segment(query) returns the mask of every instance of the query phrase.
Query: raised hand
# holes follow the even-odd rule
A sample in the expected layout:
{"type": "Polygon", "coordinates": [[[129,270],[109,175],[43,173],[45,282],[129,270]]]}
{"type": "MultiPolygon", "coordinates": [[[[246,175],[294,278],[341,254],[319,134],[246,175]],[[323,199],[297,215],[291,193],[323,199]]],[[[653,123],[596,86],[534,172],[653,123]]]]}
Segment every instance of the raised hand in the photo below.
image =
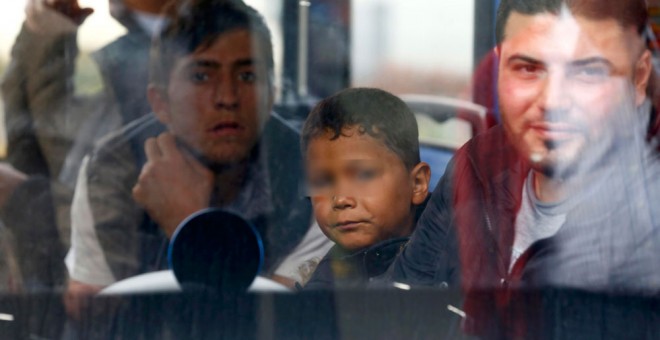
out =
{"type": "Polygon", "coordinates": [[[145,150],[147,157],[147,162],[143,167],[137,183],[133,189],[133,196],[136,202],[144,208],[153,220],[157,222],[167,236],[171,237],[176,228],[186,217],[195,212],[208,207],[214,183],[214,176],[212,172],[186,151],[177,146],[175,137],[168,131],[155,138],[150,138],[145,143],[145,150]]]}
{"type": "Polygon", "coordinates": [[[53,9],[68,17],[78,25],[82,24],[85,19],[95,11],[91,8],[81,8],[79,5],[78,0],[44,0],[44,5],[53,9]]]}

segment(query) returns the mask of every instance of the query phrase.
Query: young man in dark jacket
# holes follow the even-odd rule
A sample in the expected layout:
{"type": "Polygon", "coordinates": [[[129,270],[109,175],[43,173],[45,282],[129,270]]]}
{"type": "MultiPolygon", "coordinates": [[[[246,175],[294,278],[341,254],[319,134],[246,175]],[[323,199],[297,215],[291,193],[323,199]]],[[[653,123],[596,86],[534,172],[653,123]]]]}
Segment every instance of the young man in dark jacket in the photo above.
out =
{"type": "Polygon", "coordinates": [[[459,285],[465,293],[466,328],[483,335],[500,336],[524,336],[525,330],[513,321],[512,329],[500,327],[515,318],[516,299],[510,288],[564,287],[601,291],[660,292],[660,268],[657,259],[660,247],[660,159],[657,152],[658,138],[651,133],[658,120],[647,97],[649,79],[652,73],[651,55],[641,38],[647,23],[645,1],[592,1],[508,0],[501,3],[497,18],[499,69],[498,87],[503,124],[473,139],[458,151],[427,207],[409,244],[391,268],[392,281],[424,286],[459,285]]]}

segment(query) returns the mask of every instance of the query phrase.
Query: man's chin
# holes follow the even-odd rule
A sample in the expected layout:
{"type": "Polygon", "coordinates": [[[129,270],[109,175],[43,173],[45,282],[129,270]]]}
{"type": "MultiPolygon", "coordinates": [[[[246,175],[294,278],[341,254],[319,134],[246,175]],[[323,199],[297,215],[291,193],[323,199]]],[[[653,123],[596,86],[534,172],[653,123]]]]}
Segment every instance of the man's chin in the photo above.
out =
{"type": "Polygon", "coordinates": [[[554,179],[566,180],[576,175],[577,169],[577,158],[575,154],[569,156],[568,154],[561,154],[559,150],[552,150],[541,156],[540,154],[533,154],[530,156],[532,168],[547,177],[554,179]]]}
{"type": "Polygon", "coordinates": [[[205,157],[206,164],[211,167],[224,167],[243,163],[247,161],[250,155],[246,152],[238,152],[236,153],[226,153],[212,154],[205,157]]]}
{"type": "Polygon", "coordinates": [[[231,165],[246,162],[253,154],[254,148],[246,145],[255,144],[242,141],[238,142],[220,143],[212,144],[203,149],[201,153],[207,164],[224,165],[231,165]]]}

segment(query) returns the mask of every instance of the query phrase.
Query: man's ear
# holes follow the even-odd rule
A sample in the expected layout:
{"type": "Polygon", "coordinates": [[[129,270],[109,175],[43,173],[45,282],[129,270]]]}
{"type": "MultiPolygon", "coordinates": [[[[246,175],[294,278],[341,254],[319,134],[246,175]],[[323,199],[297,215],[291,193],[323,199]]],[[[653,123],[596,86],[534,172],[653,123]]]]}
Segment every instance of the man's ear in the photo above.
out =
{"type": "Polygon", "coordinates": [[[634,81],[636,98],[635,101],[637,106],[641,105],[647,96],[647,90],[649,85],[649,81],[652,71],[653,73],[652,63],[652,59],[651,52],[646,48],[638,60],[635,67],[634,81]]]}
{"type": "Polygon", "coordinates": [[[429,183],[431,175],[431,170],[429,165],[424,162],[420,162],[412,169],[410,173],[412,182],[412,196],[411,203],[414,205],[419,205],[423,203],[426,199],[428,195],[429,189],[429,183]]]}
{"type": "Polygon", "coordinates": [[[500,58],[501,50],[501,44],[497,44],[493,49],[492,52],[498,60],[500,58]]]}
{"type": "Polygon", "coordinates": [[[148,86],[147,92],[148,100],[153,111],[156,116],[162,124],[168,125],[171,119],[170,114],[170,110],[169,103],[165,89],[162,88],[162,86],[151,83],[148,86]]]}

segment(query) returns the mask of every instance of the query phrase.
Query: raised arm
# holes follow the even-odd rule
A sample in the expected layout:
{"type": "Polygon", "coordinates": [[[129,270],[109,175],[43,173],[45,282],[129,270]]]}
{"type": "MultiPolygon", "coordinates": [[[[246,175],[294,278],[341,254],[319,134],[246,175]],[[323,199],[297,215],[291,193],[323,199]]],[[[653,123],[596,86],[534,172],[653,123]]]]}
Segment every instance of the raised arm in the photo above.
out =
{"type": "Polygon", "coordinates": [[[60,0],[45,2],[41,0],[30,0],[26,8],[27,18],[18,36],[12,51],[12,59],[2,82],[2,93],[5,104],[6,125],[8,134],[8,161],[19,170],[28,174],[39,174],[57,176],[79,126],[88,108],[83,105],[84,101],[74,100],[73,76],[76,57],[78,52],[76,44],[77,26],[91,13],[92,9],[81,9],[75,0],[68,1],[60,0]]]}

